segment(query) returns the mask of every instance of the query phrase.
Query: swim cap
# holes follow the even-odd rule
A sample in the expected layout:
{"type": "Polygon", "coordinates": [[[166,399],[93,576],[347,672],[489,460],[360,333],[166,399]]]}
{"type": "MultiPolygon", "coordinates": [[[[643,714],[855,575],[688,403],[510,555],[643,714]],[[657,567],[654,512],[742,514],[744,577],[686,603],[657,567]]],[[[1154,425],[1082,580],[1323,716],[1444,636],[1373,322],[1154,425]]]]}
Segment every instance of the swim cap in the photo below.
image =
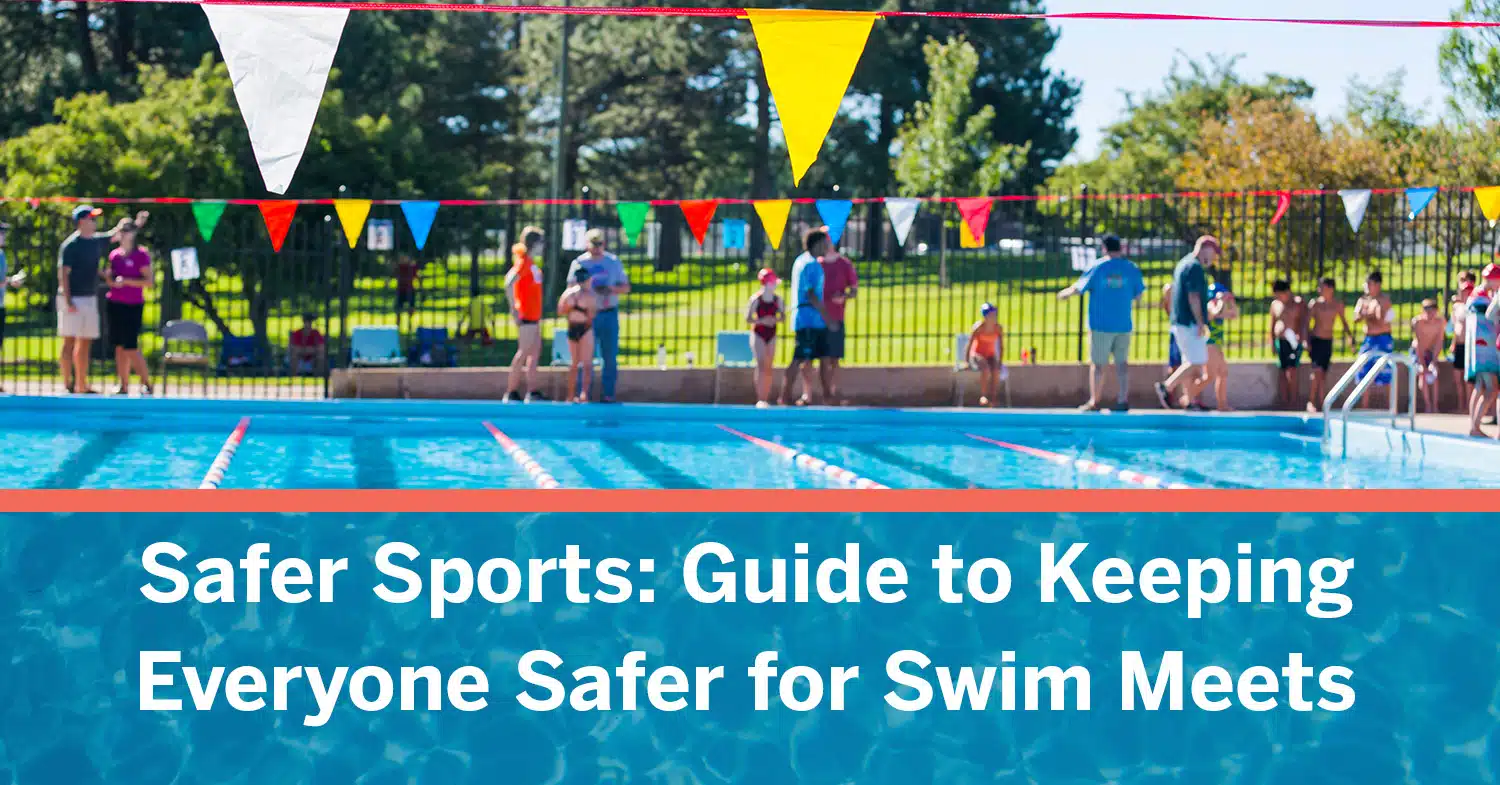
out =
{"type": "Polygon", "coordinates": [[[779,281],[779,278],[775,271],[770,268],[762,268],[759,272],[757,277],[759,282],[763,284],[773,284],[779,281]]]}
{"type": "Polygon", "coordinates": [[[591,281],[592,273],[587,268],[581,267],[574,274],[574,281],[581,284],[591,281]]]}
{"type": "Polygon", "coordinates": [[[1500,266],[1492,263],[1483,268],[1482,277],[1487,280],[1500,280],[1500,266]]]}
{"type": "Polygon", "coordinates": [[[997,307],[991,303],[987,302],[981,306],[980,312],[982,316],[987,316],[998,311],[997,307]]]}

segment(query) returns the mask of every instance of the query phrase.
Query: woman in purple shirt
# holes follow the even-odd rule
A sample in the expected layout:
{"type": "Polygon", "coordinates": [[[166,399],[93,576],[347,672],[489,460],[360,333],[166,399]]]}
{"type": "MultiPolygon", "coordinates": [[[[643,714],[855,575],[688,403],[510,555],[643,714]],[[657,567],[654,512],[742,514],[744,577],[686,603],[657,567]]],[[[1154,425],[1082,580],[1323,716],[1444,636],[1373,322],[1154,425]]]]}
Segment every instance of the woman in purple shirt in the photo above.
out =
{"type": "Polygon", "coordinates": [[[137,244],[137,225],[127,221],[120,228],[117,234],[119,245],[110,255],[108,269],[102,272],[110,287],[107,296],[107,323],[109,336],[114,348],[119,384],[116,395],[128,395],[132,369],[140,377],[142,395],[151,395],[152,391],[146,363],[139,349],[138,341],[144,309],[144,290],[152,286],[151,258],[148,252],[137,244]]]}

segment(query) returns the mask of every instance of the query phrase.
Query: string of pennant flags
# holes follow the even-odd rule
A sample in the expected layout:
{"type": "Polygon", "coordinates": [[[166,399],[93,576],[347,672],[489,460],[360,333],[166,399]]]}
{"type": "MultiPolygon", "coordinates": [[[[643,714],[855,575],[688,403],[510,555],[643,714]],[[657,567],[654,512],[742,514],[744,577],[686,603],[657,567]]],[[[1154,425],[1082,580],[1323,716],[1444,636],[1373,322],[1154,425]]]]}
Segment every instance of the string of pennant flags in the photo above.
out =
{"type": "MultiPolygon", "coordinates": [[[[1039,201],[1071,197],[1017,196],[933,197],[887,197],[848,199],[785,199],[763,200],[725,199],[631,201],[579,200],[568,204],[613,204],[627,245],[638,244],[651,208],[674,207],[680,211],[695,240],[702,246],[720,204],[751,204],[772,249],[779,249],[793,204],[813,204],[833,243],[839,242],[855,204],[882,203],[898,242],[904,245],[922,204],[936,205],[940,211],[951,202],[959,212],[960,246],[966,248],[982,247],[993,204],[997,201],[1039,201]]],[[[260,200],[244,199],[211,200],[176,197],[86,199],[82,197],[4,197],[0,202],[26,201],[34,207],[43,202],[89,202],[95,204],[190,204],[198,230],[208,243],[229,205],[253,205],[259,209],[274,250],[279,253],[299,205],[332,205],[351,249],[356,247],[373,205],[398,205],[418,250],[424,249],[440,207],[503,204],[560,204],[562,200],[382,200],[360,199],[260,200]]],[[[1325,190],[1318,189],[1242,192],[1183,192],[1176,194],[1084,195],[1080,198],[1156,199],[1175,196],[1184,198],[1274,196],[1278,202],[1269,224],[1276,227],[1290,211],[1292,196],[1339,195],[1351,230],[1358,233],[1374,195],[1404,194],[1408,202],[1407,220],[1415,220],[1442,191],[1473,193],[1482,214],[1493,228],[1500,220],[1500,186],[1483,187],[1325,190]]],[[[740,247],[748,228],[743,220],[729,219],[722,222],[724,233],[740,247]]]]}
{"type": "MultiPolygon", "coordinates": [[[[1248,22],[1308,25],[1406,28],[1493,28],[1500,23],[1469,20],[1307,19],[1120,12],[1009,14],[1005,13],[922,11],[835,11],[795,9],[498,5],[443,3],[250,0],[164,0],[199,5],[207,17],[231,77],[235,95],[265,187],[271,194],[285,195],[303,156],[349,13],[353,10],[430,11],[631,16],[706,16],[749,20],[789,155],[793,183],[798,185],[817,157],[842,102],[875,22],[886,17],[920,17],[1006,21],[1080,19],[1147,21],[1248,22]]],[[[149,2],[154,0],[102,0],[106,2],[149,2]]]]}

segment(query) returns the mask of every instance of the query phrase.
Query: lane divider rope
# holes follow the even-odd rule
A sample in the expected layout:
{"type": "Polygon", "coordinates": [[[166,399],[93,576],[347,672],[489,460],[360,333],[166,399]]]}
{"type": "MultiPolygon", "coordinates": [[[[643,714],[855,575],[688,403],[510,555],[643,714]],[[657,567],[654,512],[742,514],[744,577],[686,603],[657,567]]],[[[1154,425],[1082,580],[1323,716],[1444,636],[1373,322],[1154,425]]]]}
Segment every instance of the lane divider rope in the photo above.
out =
{"type": "Polygon", "coordinates": [[[501,447],[503,452],[515,462],[532,480],[539,489],[554,490],[561,487],[557,480],[549,473],[519,445],[489,421],[482,421],[483,425],[491,434],[501,447]]]}
{"type": "Polygon", "coordinates": [[[859,475],[849,470],[777,443],[755,437],[719,423],[717,427],[778,455],[798,467],[810,473],[828,477],[843,485],[858,489],[889,490],[889,487],[859,475]]]}
{"type": "Polygon", "coordinates": [[[225,441],[198,487],[202,490],[214,490],[218,488],[222,481],[238,448],[241,443],[250,423],[250,417],[243,417],[225,441]]]}
{"type": "Polygon", "coordinates": [[[1193,486],[1176,482],[1172,482],[1160,477],[1087,459],[1069,457],[1059,453],[1002,441],[970,433],[964,433],[968,438],[1045,460],[1060,466],[1071,466],[1082,472],[1103,476],[1110,476],[1129,484],[1155,489],[1186,490],[1193,486]]]}

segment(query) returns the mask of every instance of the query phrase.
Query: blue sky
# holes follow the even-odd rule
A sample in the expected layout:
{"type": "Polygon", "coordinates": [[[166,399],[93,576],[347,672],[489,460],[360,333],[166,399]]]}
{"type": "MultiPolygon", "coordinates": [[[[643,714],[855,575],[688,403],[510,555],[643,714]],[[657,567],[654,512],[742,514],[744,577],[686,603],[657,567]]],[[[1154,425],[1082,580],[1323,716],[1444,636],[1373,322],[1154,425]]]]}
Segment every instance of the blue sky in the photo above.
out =
{"type": "MultiPolygon", "coordinates": [[[[1437,50],[1445,35],[1443,30],[1346,28],[1242,23],[1081,21],[1054,22],[1062,34],[1049,63],[1083,82],[1083,95],[1073,121],[1081,136],[1074,155],[1088,157],[1097,151],[1101,128],[1118,118],[1125,105],[1121,90],[1139,91],[1160,85],[1178,50],[1193,56],[1243,54],[1239,69],[1246,77],[1272,72],[1304,78],[1318,89],[1313,108],[1322,116],[1343,112],[1346,86],[1354,76],[1371,83],[1398,69],[1406,69],[1405,92],[1408,102],[1441,111],[1447,92],[1438,74],[1437,50]]],[[[1124,11],[1311,18],[1446,19],[1456,0],[1256,0],[1247,3],[1228,0],[1047,0],[1048,12],[1124,11]]]]}

